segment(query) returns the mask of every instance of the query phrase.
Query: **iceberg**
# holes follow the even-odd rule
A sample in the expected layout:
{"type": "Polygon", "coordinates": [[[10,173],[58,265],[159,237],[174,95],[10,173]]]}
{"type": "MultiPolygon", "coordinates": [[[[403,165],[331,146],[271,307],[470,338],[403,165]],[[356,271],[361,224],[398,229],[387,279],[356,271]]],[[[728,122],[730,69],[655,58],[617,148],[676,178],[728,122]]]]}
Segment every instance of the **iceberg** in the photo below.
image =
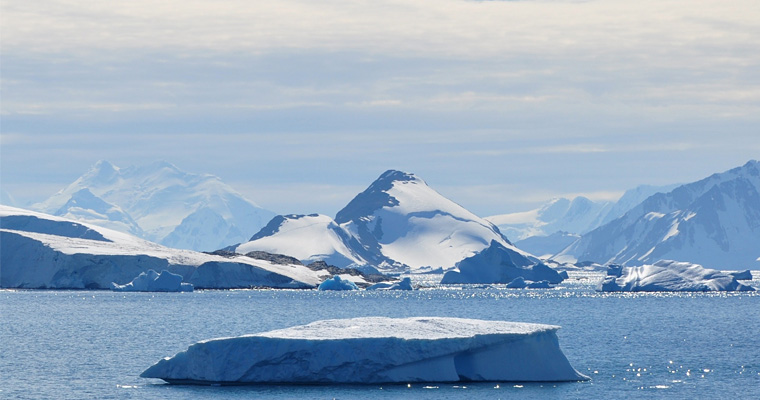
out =
{"type": "Polygon", "coordinates": [[[692,292],[705,291],[754,291],[755,289],[750,286],[739,283],[735,277],[729,274],[716,270],[705,268],[698,264],[668,260],[661,260],[652,265],[645,265],[637,267],[613,267],[608,270],[608,274],[600,285],[598,290],[604,292],[617,292],[622,291],[629,292],[684,291],[692,292]]]}
{"type": "Polygon", "coordinates": [[[365,290],[414,290],[410,277],[404,277],[401,281],[393,283],[387,282],[381,282],[370,286],[365,290]]]}
{"type": "Polygon", "coordinates": [[[577,381],[589,379],[572,367],[560,348],[556,334],[558,326],[538,324],[453,318],[421,317],[399,319],[382,317],[325,320],[299,326],[250,335],[201,341],[170,358],[162,359],[141,374],[142,378],[157,378],[173,384],[218,384],[293,383],[297,384],[425,382],[494,381],[577,381]]]}
{"type": "Polygon", "coordinates": [[[114,282],[111,283],[111,289],[115,291],[128,291],[151,292],[192,292],[194,287],[191,283],[182,283],[183,277],[165,270],[159,273],[151,269],[146,272],[141,273],[129,283],[122,285],[117,284],[114,282]]]}
{"type": "Polygon", "coordinates": [[[358,290],[358,286],[353,282],[349,280],[345,279],[341,279],[340,275],[334,275],[333,278],[327,279],[318,285],[318,290],[323,291],[334,290],[338,291],[343,290],[358,290]]]}
{"type": "Polygon", "coordinates": [[[729,275],[733,276],[736,280],[752,280],[753,278],[750,270],[745,270],[743,271],[729,272],[729,275]]]}
{"type": "Polygon", "coordinates": [[[563,276],[553,269],[541,262],[531,265],[529,260],[498,242],[492,241],[490,246],[482,251],[457,263],[455,270],[448,271],[441,280],[441,284],[488,284],[501,283],[506,284],[521,276],[526,280],[537,281],[544,280],[555,284],[563,281],[563,276]]]}
{"type": "Polygon", "coordinates": [[[507,284],[506,288],[511,289],[521,289],[525,288],[532,289],[536,289],[551,288],[549,282],[544,280],[535,282],[527,281],[522,277],[517,277],[507,284]]]}

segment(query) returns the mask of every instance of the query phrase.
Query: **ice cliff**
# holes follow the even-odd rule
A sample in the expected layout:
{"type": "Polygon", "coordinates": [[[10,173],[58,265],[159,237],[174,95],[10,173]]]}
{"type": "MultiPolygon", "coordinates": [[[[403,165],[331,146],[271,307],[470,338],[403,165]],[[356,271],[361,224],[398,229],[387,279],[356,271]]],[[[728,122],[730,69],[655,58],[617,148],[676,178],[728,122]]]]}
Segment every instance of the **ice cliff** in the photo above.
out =
{"type": "Polygon", "coordinates": [[[704,291],[755,291],[752,287],[738,282],[734,276],[720,271],[705,268],[697,264],[667,260],[661,260],[651,265],[645,265],[637,267],[616,267],[609,270],[608,275],[599,287],[599,291],[612,292],[622,291],[635,292],[643,291],[647,292],[664,291],[687,291],[691,292],[704,291]]]}
{"type": "Polygon", "coordinates": [[[244,336],[201,341],[170,358],[163,359],[142,373],[141,377],[162,379],[170,383],[219,384],[276,383],[320,384],[333,383],[437,382],[478,381],[574,381],[589,379],[573,368],[559,347],[556,331],[560,327],[548,325],[452,318],[422,317],[399,319],[380,317],[326,320],[284,329],[244,336]]]}

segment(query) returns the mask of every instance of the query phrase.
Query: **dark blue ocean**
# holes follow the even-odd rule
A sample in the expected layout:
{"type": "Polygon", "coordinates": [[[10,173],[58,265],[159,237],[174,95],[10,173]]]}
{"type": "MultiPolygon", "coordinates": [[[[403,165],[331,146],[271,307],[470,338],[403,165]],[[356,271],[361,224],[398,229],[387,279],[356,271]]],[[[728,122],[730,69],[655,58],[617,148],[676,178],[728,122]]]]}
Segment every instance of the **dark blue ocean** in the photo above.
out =
{"type": "Polygon", "coordinates": [[[701,398],[760,399],[760,293],[638,294],[604,294],[593,291],[599,275],[574,275],[559,288],[544,290],[512,290],[501,288],[433,288],[409,292],[332,292],[277,290],[203,291],[191,293],[119,293],[104,291],[0,291],[0,398],[15,399],[245,399],[253,398],[376,399],[403,398],[457,399],[498,398],[544,399],[701,398]],[[560,345],[573,366],[593,379],[588,382],[545,384],[493,382],[461,385],[437,384],[346,386],[247,386],[237,387],[171,386],[158,381],[139,378],[139,373],[163,357],[174,355],[196,341],[217,337],[234,336],[302,324],[317,320],[362,316],[449,316],[555,324],[563,327],[559,332],[560,345]]]}

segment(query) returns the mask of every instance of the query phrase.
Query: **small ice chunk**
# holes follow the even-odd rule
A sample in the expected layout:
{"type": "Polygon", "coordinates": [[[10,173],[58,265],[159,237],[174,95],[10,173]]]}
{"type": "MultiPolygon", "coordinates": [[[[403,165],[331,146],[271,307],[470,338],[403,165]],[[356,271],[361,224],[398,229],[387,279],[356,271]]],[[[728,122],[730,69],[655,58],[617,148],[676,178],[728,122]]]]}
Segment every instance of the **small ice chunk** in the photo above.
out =
{"type": "Polygon", "coordinates": [[[410,277],[405,277],[400,281],[395,283],[383,282],[377,283],[368,287],[367,286],[367,290],[412,290],[414,289],[412,285],[410,277]]]}
{"type": "Polygon", "coordinates": [[[333,278],[327,279],[318,286],[318,290],[322,291],[333,290],[339,291],[342,290],[359,290],[356,284],[348,280],[341,279],[341,277],[337,275],[334,275],[333,278]]]}

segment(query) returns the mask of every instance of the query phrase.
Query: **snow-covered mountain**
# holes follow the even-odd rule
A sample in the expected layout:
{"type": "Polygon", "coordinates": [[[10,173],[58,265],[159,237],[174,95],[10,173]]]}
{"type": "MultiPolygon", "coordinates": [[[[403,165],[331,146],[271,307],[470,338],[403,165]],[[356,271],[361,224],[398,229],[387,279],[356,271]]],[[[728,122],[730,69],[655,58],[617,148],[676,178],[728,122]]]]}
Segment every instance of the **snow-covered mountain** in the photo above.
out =
{"type": "Polygon", "coordinates": [[[412,174],[390,169],[384,173],[363,192],[359,194],[344,208],[337,213],[335,220],[361,243],[366,252],[363,256],[369,261],[386,269],[402,269],[409,268],[413,271],[442,268],[451,270],[456,263],[489,247],[492,241],[516,252],[521,253],[500,232],[495,225],[475,215],[432,189],[420,178],[412,174]]]}
{"type": "Polygon", "coordinates": [[[692,262],[716,269],[758,269],[760,253],[760,162],[751,161],[743,166],[717,174],[696,182],[680,186],[667,193],[658,193],[648,198],[622,216],[584,235],[580,239],[553,258],[560,261],[587,260],[603,263],[607,262],[635,266],[666,259],[692,262]]]}
{"type": "Polygon", "coordinates": [[[598,226],[612,207],[612,202],[595,202],[583,196],[578,196],[571,200],[564,198],[556,198],[551,200],[538,209],[523,212],[490,216],[485,219],[497,225],[502,232],[515,240],[520,240],[534,236],[545,236],[560,231],[575,233],[583,233],[598,226]]]}
{"type": "Polygon", "coordinates": [[[314,214],[309,215],[287,215],[275,217],[260,231],[247,242],[228,249],[243,254],[253,251],[262,251],[278,254],[286,254],[297,259],[306,264],[319,261],[342,268],[363,266],[369,264],[357,252],[361,247],[356,239],[352,237],[329,216],[314,214]]]}
{"type": "Polygon", "coordinates": [[[213,250],[246,240],[268,222],[275,214],[259,207],[214,176],[193,174],[184,172],[168,162],[159,162],[139,167],[119,168],[106,161],[99,161],[90,170],[68,186],[43,202],[31,206],[34,210],[57,215],[63,215],[79,221],[88,222],[134,234],[149,240],[173,247],[203,251],[213,250]]]}
{"type": "Polygon", "coordinates": [[[513,246],[494,225],[439,194],[418,177],[401,171],[389,170],[383,174],[336,215],[335,221],[324,215],[293,215],[277,217],[247,242],[233,248],[238,253],[259,250],[290,255],[308,263],[317,260],[334,261],[337,266],[369,265],[383,272],[399,272],[404,271],[421,272],[438,269],[451,270],[460,261],[496,244],[501,247],[517,265],[529,265],[535,263],[535,258],[513,246]]]}
{"type": "Polygon", "coordinates": [[[144,232],[132,218],[118,206],[107,202],[91,193],[89,189],[85,188],[78,191],[73,194],[67,203],[62,206],[54,215],[73,220],[84,221],[107,228],[131,234],[140,237],[145,236],[144,232]]]}
{"type": "Polygon", "coordinates": [[[492,216],[485,218],[498,226],[501,232],[513,239],[516,246],[530,253],[546,257],[557,253],[565,248],[581,235],[619,217],[648,197],[656,193],[670,191],[678,185],[658,186],[642,185],[625,192],[623,196],[616,202],[596,202],[582,196],[575,197],[571,200],[566,198],[554,198],[539,208],[530,211],[492,216]]]}
{"type": "Polygon", "coordinates": [[[647,198],[656,193],[670,191],[678,185],[656,186],[642,185],[625,192],[621,198],[615,202],[600,201],[596,202],[582,196],[575,197],[571,200],[566,198],[554,198],[539,208],[523,212],[497,215],[486,217],[487,220],[497,225],[502,233],[516,241],[520,241],[531,237],[548,236],[558,232],[566,232],[572,234],[583,234],[621,216],[647,198]]]}
{"type": "Polygon", "coordinates": [[[121,232],[82,222],[7,206],[0,206],[0,288],[45,288],[102,289],[111,287],[111,282],[122,284],[129,282],[141,273],[152,269],[158,271],[165,270],[182,276],[184,281],[192,284],[198,288],[236,288],[256,286],[284,288],[314,288],[321,280],[319,273],[297,264],[279,264],[243,256],[225,257],[186,250],[171,249],[121,232]]]}
{"type": "Polygon", "coordinates": [[[580,238],[580,235],[563,231],[559,231],[547,236],[533,236],[514,242],[515,246],[521,249],[537,256],[545,259],[560,252],[580,238]]]}
{"type": "Polygon", "coordinates": [[[11,206],[17,206],[17,202],[15,198],[7,191],[3,188],[0,188],[0,204],[11,206]]]}

